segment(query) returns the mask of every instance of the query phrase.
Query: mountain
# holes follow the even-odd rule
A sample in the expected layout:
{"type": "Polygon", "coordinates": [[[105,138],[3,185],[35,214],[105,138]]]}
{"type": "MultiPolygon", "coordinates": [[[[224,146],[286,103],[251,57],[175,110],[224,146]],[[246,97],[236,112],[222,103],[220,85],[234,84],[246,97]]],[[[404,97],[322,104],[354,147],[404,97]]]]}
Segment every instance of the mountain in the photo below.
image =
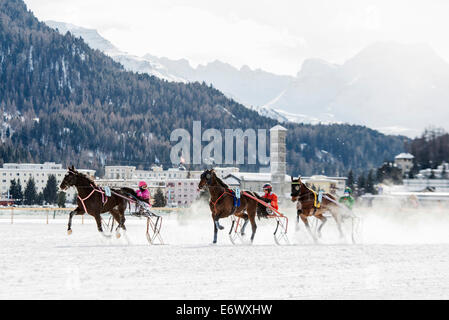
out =
{"type": "MultiPolygon", "coordinates": [[[[82,38],[73,36],[70,32],[63,35],[36,19],[22,0],[0,0],[0,85],[1,133],[0,156],[1,162],[34,162],[53,161],[93,168],[99,170],[106,164],[120,164],[135,165],[140,168],[149,167],[156,157],[166,166],[170,166],[170,135],[175,129],[183,128],[191,132],[193,121],[202,121],[202,128],[214,128],[222,132],[226,129],[268,129],[277,124],[275,120],[265,117],[227,97],[216,89],[203,83],[169,82],[147,74],[126,71],[122,65],[100,51],[92,49],[82,38]]],[[[334,174],[345,173],[350,169],[361,171],[378,166],[386,159],[390,159],[404,150],[405,137],[387,136],[363,126],[339,125],[309,125],[288,123],[287,150],[290,173],[307,175],[314,173],[334,174]]],[[[241,169],[258,170],[257,166],[248,166],[241,169]]]]}
{"type": "Polygon", "coordinates": [[[297,78],[273,105],[283,110],[294,113],[300,112],[306,115],[322,118],[329,114],[337,121],[360,124],[386,131],[402,131],[410,135],[418,135],[426,126],[433,125],[448,128],[449,108],[449,65],[443,60],[427,45],[406,45],[387,42],[377,43],[368,47],[342,65],[333,65],[320,60],[306,60],[297,76],[297,78]]]}
{"type": "Polygon", "coordinates": [[[277,97],[294,78],[290,76],[277,75],[260,70],[252,70],[247,66],[238,69],[228,64],[217,60],[213,62],[193,68],[188,61],[184,59],[178,60],[173,60],[163,57],[159,57],[149,54],[142,57],[135,56],[122,52],[115,47],[107,40],[100,36],[96,30],[85,28],[62,22],[46,21],[46,24],[64,34],[69,31],[74,35],[78,37],[82,37],[92,48],[97,49],[112,57],[116,61],[122,64],[127,70],[142,73],[150,74],[169,81],[188,82],[204,82],[209,85],[211,84],[230,97],[243,104],[249,106],[261,106],[277,97]]]}
{"type": "Polygon", "coordinates": [[[171,60],[167,58],[161,58],[148,54],[143,57],[136,57],[119,51],[114,47],[104,45],[105,39],[100,37],[96,31],[62,23],[46,22],[51,26],[57,28],[63,33],[69,31],[77,36],[81,36],[93,47],[106,53],[122,64],[127,70],[154,75],[170,81],[191,82],[197,81],[212,85],[227,96],[260,113],[281,122],[290,121],[301,123],[349,123],[365,125],[389,134],[403,134],[416,137],[426,126],[433,125],[449,128],[445,120],[448,114],[449,93],[446,89],[449,83],[449,65],[436,54],[429,46],[422,44],[407,45],[390,42],[378,42],[366,48],[342,65],[332,64],[320,59],[306,59],[296,77],[277,75],[260,70],[252,70],[246,66],[238,69],[219,60],[193,68],[187,60],[171,60]]]}
{"type": "Polygon", "coordinates": [[[95,30],[82,27],[67,23],[48,20],[45,23],[49,26],[64,35],[69,32],[77,37],[81,37],[91,48],[99,50],[109,56],[115,61],[118,62],[124,66],[126,70],[141,73],[149,74],[168,81],[187,82],[187,79],[171,74],[169,70],[162,64],[156,62],[155,59],[149,59],[144,57],[140,57],[129,54],[120,50],[102,36],[95,30]]]}

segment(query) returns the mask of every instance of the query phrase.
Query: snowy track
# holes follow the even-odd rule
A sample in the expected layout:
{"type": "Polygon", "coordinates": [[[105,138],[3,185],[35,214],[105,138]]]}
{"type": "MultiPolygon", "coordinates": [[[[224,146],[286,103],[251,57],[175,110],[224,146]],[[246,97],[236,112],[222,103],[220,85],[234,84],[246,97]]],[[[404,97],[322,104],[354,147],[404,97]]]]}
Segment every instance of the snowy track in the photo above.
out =
{"type": "Polygon", "coordinates": [[[213,226],[207,217],[197,215],[178,219],[174,215],[164,220],[163,236],[168,246],[148,246],[145,237],[145,221],[129,217],[127,223],[130,245],[123,239],[106,240],[99,237],[92,217],[86,217],[84,226],[79,216],[74,220],[73,236],[66,236],[66,217],[60,217],[46,225],[44,219],[18,218],[12,226],[6,217],[0,218],[0,299],[230,299],[371,299],[449,298],[449,218],[422,224],[420,219],[407,219],[407,229],[389,219],[367,216],[364,222],[364,244],[352,245],[348,241],[340,242],[333,235],[334,226],[330,223],[325,228],[322,244],[312,244],[302,229],[295,234],[293,221],[289,229],[290,246],[275,246],[272,237],[273,223],[260,221],[254,246],[232,246],[226,234],[231,221],[223,220],[226,230],[219,233],[219,245],[211,245],[213,226]]]}

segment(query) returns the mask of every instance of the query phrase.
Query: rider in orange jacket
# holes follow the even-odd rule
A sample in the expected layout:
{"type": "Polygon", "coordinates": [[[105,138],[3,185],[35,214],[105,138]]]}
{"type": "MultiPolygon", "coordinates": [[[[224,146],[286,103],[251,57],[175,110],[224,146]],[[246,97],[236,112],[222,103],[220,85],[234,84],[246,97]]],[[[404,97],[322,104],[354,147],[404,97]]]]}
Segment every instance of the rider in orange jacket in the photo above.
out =
{"type": "Polygon", "coordinates": [[[263,187],[263,189],[265,193],[263,196],[263,199],[269,200],[270,206],[277,210],[279,209],[278,206],[278,198],[276,194],[272,192],[272,188],[271,184],[265,184],[263,187]]]}

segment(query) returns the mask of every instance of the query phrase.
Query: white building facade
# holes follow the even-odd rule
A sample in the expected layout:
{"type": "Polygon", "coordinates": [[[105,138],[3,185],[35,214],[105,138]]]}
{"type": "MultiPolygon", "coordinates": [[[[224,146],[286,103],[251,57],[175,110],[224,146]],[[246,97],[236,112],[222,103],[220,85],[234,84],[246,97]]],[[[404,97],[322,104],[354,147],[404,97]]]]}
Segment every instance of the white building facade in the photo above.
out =
{"type": "MultiPolygon", "coordinates": [[[[50,175],[54,175],[59,186],[68,170],[61,165],[53,162],[46,162],[42,164],[29,164],[5,163],[1,169],[0,167],[0,190],[3,198],[7,198],[9,194],[9,190],[12,180],[20,181],[22,188],[22,192],[25,188],[27,183],[30,178],[34,179],[37,193],[43,192],[43,191],[47,184],[48,179],[50,175]]],[[[72,199],[75,195],[76,191],[73,187],[67,190],[67,199],[72,199]]],[[[79,171],[94,177],[95,175],[95,170],[83,169],[79,169],[79,171]]]]}

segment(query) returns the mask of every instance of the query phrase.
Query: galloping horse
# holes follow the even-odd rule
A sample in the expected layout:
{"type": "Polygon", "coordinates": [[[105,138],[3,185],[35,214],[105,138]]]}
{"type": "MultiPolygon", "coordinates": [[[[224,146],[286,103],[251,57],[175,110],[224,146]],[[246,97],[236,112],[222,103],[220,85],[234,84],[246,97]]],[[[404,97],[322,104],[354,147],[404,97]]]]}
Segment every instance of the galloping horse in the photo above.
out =
{"type": "Polygon", "coordinates": [[[327,221],[327,218],[322,215],[326,212],[330,212],[336,222],[341,238],[343,234],[341,226],[341,219],[337,202],[334,196],[328,193],[324,193],[321,204],[318,204],[318,197],[317,193],[310,189],[302,182],[300,176],[297,180],[292,177],[291,197],[293,202],[300,202],[297,211],[297,223],[299,223],[300,217],[315,242],[317,241],[315,236],[311,231],[308,221],[308,216],[314,216],[322,222],[318,229],[318,237],[321,237],[321,230],[327,221]]]}
{"type": "Polygon", "coordinates": [[[71,225],[73,216],[78,215],[89,214],[95,218],[97,225],[98,231],[104,236],[102,225],[101,213],[109,212],[118,223],[116,231],[117,238],[120,237],[119,228],[126,232],[124,213],[127,205],[127,200],[123,197],[119,196],[120,191],[116,190],[112,191],[110,197],[107,197],[102,189],[96,185],[94,181],[86,175],[75,170],[73,165],[68,171],[60,185],[60,190],[65,190],[72,186],[76,187],[78,193],[77,208],[71,212],[70,211],[68,226],[68,235],[72,233],[71,225]]]}
{"type": "MultiPolygon", "coordinates": [[[[234,196],[231,192],[229,187],[220,179],[215,174],[214,170],[206,170],[202,173],[198,188],[203,189],[207,187],[211,196],[209,204],[214,224],[214,237],[213,244],[217,243],[217,231],[225,229],[219,223],[219,219],[225,218],[234,215],[245,220],[240,234],[244,235],[244,231],[249,220],[252,228],[251,242],[253,242],[257,227],[255,220],[256,214],[260,217],[266,217],[264,211],[260,209],[260,204],[256,201],[242,194],[239,207],[234,207],[234,196]]],[[[261,198],[255,193],[247,191],[245,192],[259,199],[261,198]]],[[[233,226],[231,228],[232,231],[233,226]]]]}

